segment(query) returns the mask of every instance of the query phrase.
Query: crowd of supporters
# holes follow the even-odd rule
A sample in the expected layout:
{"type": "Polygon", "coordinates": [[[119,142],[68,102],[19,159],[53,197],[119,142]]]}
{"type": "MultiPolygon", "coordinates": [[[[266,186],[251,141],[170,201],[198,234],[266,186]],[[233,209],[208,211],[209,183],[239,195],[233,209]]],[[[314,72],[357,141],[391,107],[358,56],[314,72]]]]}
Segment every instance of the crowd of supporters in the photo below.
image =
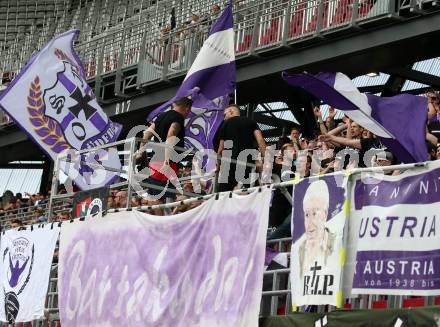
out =
{"type": "MultiPolygon", "coordinates": [[[[311,133],[304,133],[300,126],[292,128],[289,136],[280,137],[275,145],[266,144],[257,123],[251,119],[240,115],[239,106],[231,105],[225,109],[225,119],[216,134],[214,141],[219,160],[216,168],[211,172],[203,171],[199,160],[191,155],[180,162],[175,163],[166,157],[168,168],[175,174],[176,180],[158,183],[150,178],[146,180],[145,193],[133,192],[129,200],[127,189],[111,189],[107,204],[108,209],[123,209],[131,200],[131,207],[148,206],[164,203],[167,196],[169,201],[179,201],[181,204],[170,210],[147,210],[154,215],[174,214],[186,211],[199,205],[202,201],[186,204],[181,201],[195,196],[209,194],[215,191],[227,191],[289,180],[332,173],[337,171],[359,167],[388,166],[400,163],[398,158],[384,146],[372,133],[348,118],[336,119],[337,110],[330,107],[327,118],[323,119],[320,108],[316,107],[312,109],[316,119],[316,130],[311,133]],[[155,187],[169,188],[164,196],[151,198],[150,194],[158,195],[149,188],[153,183],[155,187]],[[242,151],[250,148],[255,149],[258,156],[247,155],[241,156],[242,151]],[[181,188],[175,189],[175,181],[179,181],[181,188]],[[306,134],[315,136],[310,138],[302,137],[306,134]],[[228,141],[232,141],[230,147],[226,145],[228,141]],[[243,167],[243,174],[237,173],[243,167]],[[228,156],[225,151],[230,151],[228,156]]],[[[60,209],[49,220],[46,211],[50,194],[14,194],[6,190],[0,200],[0,218],[9,221],[9,225],[43,223],[47,221],[61,221],[70,219],[70,210],[60,209]]],[[[436,91],[427,92],[428,104],[428,120],[426,126],[427,161],[440,159],[440,98],[436,91]]],[[[288,236],[291,207],[291,187],[275,189],[271,206],[269,225],[277,230],[274,237],[288,236]]],[[[156,132],[162,135],[166,144],[169,136],[182,136],[184,119],[192,103],[184,99],[177,104],[182,106],[165,115],[160,124],[156,119],[156,132]],[[170,134],[173,128],[177,130],[170,134]]],[[[143,167],[150,167],[154,172],[161,166],[153,168],[144,155],[138,159],[138,171],[143,167]]],[[[400,174],[401,171],[392,170],[383,172],[390,175],[400,174]]],[[[59,193],[66,193],[65,189],[61,187],[59,193]]],[[[159,173],[159,181],[165,176],[159,173]]]]}
{"type": "MultiPolygon", "coordinates": [[[[0,222],[3,227],[12,228],[28,225],[45,223],[49,221],[47,214],[48,214],[48,208],[50,195],[50,191],[46,194],[40,192],[35,194],[23,193],[17,193],[15,194],[9,190],[6,190],[0,198],[0,222]]],[[[70,219],[70,214],[69,203],[65,203],[57,213],[53,214],[51,221],[62,221],[70,219]]],[[[65,188],[60,188],[60,193],[66,193],[65,188]]]]}

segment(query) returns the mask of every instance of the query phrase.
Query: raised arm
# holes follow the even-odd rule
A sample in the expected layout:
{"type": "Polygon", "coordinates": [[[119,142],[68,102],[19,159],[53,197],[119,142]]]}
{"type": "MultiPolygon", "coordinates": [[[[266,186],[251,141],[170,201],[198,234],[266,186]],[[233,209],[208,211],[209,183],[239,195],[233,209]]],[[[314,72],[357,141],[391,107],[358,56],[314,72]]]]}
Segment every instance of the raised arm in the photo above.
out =
{"type": "Polygon", "coordinates": [[[182,127],[180,123],[176,122],[173,122],[169,128],[168,133],[167,131],[166,145],[164,153],[165,153],[165,161],[164,159],[165,164],[169,164],[169,162],[171,158],[171,152],[172,148],[174,145],[173,139],[178,135],[182,127]]]}
{"type": "Polygon", "coordinates": [[[337,144],[354,148],[361,150],[361,143],[360,139],[348,139],[344,137],[341,137],[329,134],[324,134],[326,135],[321,135],[319,138],[320,141],[337,143],[337,144]]]}
{"type": "Polygon", "coordinates": [[[263,159],[266,151],[266,144],[264,139],[262,135],[262,132],[258,129],[257,128],[254,132],[254,136],[257,142],[259,148],[260,154],[261,152],[261,156],[263,159]]]}
{"type": "Polygon", "coordinates": [[[149,141],[152,137],[155,130],[155,124],[153,123],[143,132],[143,136],[142,141],[140,144],[139,150],[137,151],[135,156],[136,158],[137,159],[141,159],[145,144],[149,142],[149,141]]]}
{"type": "Polygon", "coordinates": [[[143,141],[141,145],[143,145],[149,141],[152,137],[155,130],[155,124],[153,123],[144,131],[143,136],[143,141]]]}

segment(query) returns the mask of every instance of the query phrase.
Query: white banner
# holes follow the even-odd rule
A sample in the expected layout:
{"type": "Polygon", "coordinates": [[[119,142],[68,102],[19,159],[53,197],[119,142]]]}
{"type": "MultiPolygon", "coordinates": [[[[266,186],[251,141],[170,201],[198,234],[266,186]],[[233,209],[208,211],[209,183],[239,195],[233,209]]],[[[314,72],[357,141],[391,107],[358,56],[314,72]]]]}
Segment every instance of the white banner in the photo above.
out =
{"type": "Polygon", "coordinates": [[[48,283],[53,257],[54,250],[59,234],[59,226],[43,225],[40,227],[34,225],[32,231],[30,226],[25,230],[19,231],[15,229],[6,231],[1,237],[1,255],[2,253],[0,304],[0,320],[4,322],[24,322],[38,319],[43,317],[45,303],[48,287],[48,283]]]}
{"type": "MultiPolygon", "coordinates": [[[[93,92],[86,82],[87,78],[81,63],[73,47],[73,42],[79,31],[69,31],[54,38],[38,53],[34,55],[0,97],[0,105],[8,114],[40,147],[54,161],[58,155],[68,151],[89,149],[116,141],[121,130],[122,126],[111,121],[99,105],[93,92]]],[[[102,186],[108,184],[118,177],[116,173],[95,167],[99,164],[119,170],[121,166],[116,149],[96,151],[92,154],[78,156],[72,155],[69,159],[72,163],[63,162],[60,168],[83,190],[102,186]],[[92,164],[89,167],[85,162],[92,164]]]]}
{"type": "Polygon", "coordinates": [[[224,194],[217,201],[214,197],[192,210],[172,216],[157,217],[136,211],[109,214],[103,218],[92,218],[61,225],[59,279],[59,304],[62,327],[93,326],[162,326],[185,327],[257,327],[261,298],[268,218],[271,190],[265,188],[248,195],[224,194]]]}
{"type": "Polygon", "coordinates": [[[348,264],[346,287],[348,292],[352,285],[351,294],[358,294],[419,295],[423,296],[440,294],[440,257],[440,161],[429,163],[429,169],[410,170],[398,176],[369,175],[357,178],[352,188],[352,209],[350,218],[348,264]]]}
{"type": "Polygon", "coordinates": [[[292,228],[291,269],[292,301],[293,306],[312,305],[328,305],[341,306],[342,295],[341,288],[341,274],[344,262],[343,233],[345,222],[344,206],[345,200],[345,188],[337,186],[337,182],[345,177],[325,176],[319,179],[313,178],[303,180],[294,186],[293,195],[292,228]]]}

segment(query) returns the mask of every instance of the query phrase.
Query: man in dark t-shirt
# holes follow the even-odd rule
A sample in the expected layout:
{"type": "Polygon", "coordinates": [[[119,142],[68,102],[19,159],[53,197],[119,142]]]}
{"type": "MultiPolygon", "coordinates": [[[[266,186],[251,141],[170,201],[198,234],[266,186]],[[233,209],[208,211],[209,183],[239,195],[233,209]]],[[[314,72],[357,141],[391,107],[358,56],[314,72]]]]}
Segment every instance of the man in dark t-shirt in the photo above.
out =
{"type": "Polygon", "coordinates": [[[164,192],[164,188],[173,186],[169,181],[170,177],[176,176],[178,167],[177,162],[173,161],[172,152],[178,153],[182,152],[184,145],[184,139],[185,135],[184,124],[185,119],[191,111],[192,104],[192,100],[186,97],[177,100],[173,105],[173,109],[165,112],[161,113],[145,132],[143,138],[146,144],[154,135],[157,142],[162,143],[162,146],[155,146],[153,158],[149,163],[150,173],[150,177],[145,181],[149,184],[153,186],[148,189],[148,195],[151,195],[155,200],[159,200],[158,197],[169,197],[174,198],[175,194],[168,192],[164,192]],[[177,137],[177,143],[173,142],[177,137]]]}
{"type": "Polygon", "coordinates": [[[220,172],[219,184],[218,191],[232,191],[240,181],[244,187],[248,187],[249,183],[245,181],[252,170],[249,164],[253,164],[255,161],[250,154],[246,155],[239,155],[243,150],[256,149],[257,144],[263,159],[266,146],[263,136],[256,122],[246,117],[241,117],[238,105],[229,105],[225,110],[225,120],[219,132],[219,137],[220,141],[218,151],[218,155],[227,158],[224,154],[225,150],[231,151],[230,159],[242,161],[242,164],[230,163],[222,159],[221,166],[219,161],[216,170],[220,172]],[[238,175],[244,170],[244,176],[235,176],[238,168],[238,175]]]}

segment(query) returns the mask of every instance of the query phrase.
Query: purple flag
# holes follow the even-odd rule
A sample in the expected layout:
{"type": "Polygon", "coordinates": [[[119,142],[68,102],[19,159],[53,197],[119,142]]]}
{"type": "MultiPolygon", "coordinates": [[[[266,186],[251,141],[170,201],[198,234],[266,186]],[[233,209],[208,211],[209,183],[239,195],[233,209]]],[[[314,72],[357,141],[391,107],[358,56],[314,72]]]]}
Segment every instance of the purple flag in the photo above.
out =
{"type": "Polygon", "coordinates": [[[328,104],[343,111],[349,117],[374,134],[404,163],[426,161],[428,157],[425,139],[425,125],[427,117],[427,102],[426,98],[407,94],[403,94],[392,97],[380,97],[373,95],[360,93],[349,78],[341,73],[321,73],[313,75],[307,73],[291,75],[284,71],[282,75],[286,82],[293,86],[299,86],[328,104]]]}
{"type": "Polygon", "coordinates": [[[223,110],[229,102],[229,94],[234,91],[236,75],[234,45],[233,17],[231,5],[228,5],[222,14],[213,26],[206,41],[204,43],[178,91],[174,97],[150,113],[148,117],[150,121],[155,119],[159,113],[170,109],[175,100],[184,96],[191,96],[193,101],[193,106],[192,111],[185,122],[186,132],[185,143],[187,147],[194,147],[198,149],[212,149],[212,142],[215,132],[219,126],[223,118],[223,110]],[[197,96],[193,97],[196,92],[197,96]]]}

